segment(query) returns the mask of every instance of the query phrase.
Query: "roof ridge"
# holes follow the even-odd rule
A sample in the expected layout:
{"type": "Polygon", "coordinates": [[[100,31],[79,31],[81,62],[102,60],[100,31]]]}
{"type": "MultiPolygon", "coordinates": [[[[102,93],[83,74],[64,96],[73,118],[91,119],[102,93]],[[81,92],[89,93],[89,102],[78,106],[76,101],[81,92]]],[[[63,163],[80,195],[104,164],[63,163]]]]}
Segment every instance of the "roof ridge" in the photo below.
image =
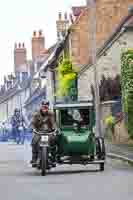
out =
{"type": "Polygon", "coordinates": [[[74,26],[78,24],[77,23],[80,21],[81,17],[86,13],[84,12],[88,10],[88,7],[84,8],[83,11],[82,9],[80,14],[74,22],[75,23],[71,24],[70,29],[74,26]]]}

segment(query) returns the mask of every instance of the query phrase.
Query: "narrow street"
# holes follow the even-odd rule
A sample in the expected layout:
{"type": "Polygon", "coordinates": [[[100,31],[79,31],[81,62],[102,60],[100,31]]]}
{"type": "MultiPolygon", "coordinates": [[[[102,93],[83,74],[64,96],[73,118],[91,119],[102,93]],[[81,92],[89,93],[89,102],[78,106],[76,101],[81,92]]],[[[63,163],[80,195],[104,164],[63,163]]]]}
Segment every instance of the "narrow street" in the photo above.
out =
{"type": "Polygon", "coordinates": [[[92,166],[90,165],[85,167],[81,166],[60,166],[53,170],[45,177],[41,177],[39,173],[35,170],[30,167],[28,163],[31,155],[30,151],[30,147],[28,143],[23,146],[18,146],[14,144],[0,144],[0,150],[1,154],[0,159],[0,191],[1,199],[6,200],[64,200],[68,200],[74,199],[79,200],[83,199],[116,200],[132,200],[133,194],[132,185],[133,187],[133,168],[126,164],[121,161],[114,161],[107,159],[106,167],[104,172],[97,172],[98,166],[92,166]]]}

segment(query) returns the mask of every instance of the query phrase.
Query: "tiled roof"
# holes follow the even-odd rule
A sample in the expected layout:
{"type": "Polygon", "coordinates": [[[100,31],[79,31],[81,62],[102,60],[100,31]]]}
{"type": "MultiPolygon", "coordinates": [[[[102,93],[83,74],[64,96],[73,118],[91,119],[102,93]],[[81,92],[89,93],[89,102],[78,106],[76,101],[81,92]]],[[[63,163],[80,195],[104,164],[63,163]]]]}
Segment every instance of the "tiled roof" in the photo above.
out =
{"type": "Polygon", "coordinates": [[[76,18],[77,17],[81,14],[82,10],[83,10],[87,7],[83,6],[73,6],[72,8],[73,14],[76,18]]]}
{"type": "Polygon", "coordinates": [[[0,104],[8,99],[12,96],[16,94],[18,91],[18,83],[16,83],[13,88],[8,89],[4,94],[0,96],[0,104]]]}
{"type": "Polygon", "coordinates": [[[21,82],[22,83],[17,82],[15,83],[13,88],[9,88],[4,94],[0,96],[0,104],[7,100],[8,99],[15,95],[21,91],[22,91],[30,86],[32,78],[31,77],[29,78],[28,79],[21,82]]]}
{"type": "Polygon", "coordinates": [[[56,67],[56,61],[57,61],[60,54],[64,47],[69,36],[70,31],[68,29],[68,32],[64,39],[62,41],[58,42],[55,49],[51,55],[51,58],[47,64],[44,69],[45,72],[48,68],[53,69],[56,67]]]}
{"type": "Polygon", "coordinates": [[[70,27],[69,29],[71,30],[74,26],[75,28],[75,25],[77,25],[82,17],[83,16],[87,13],[88,9],[87,7],[84,7],[84,9],[81,9],[80,15],[77,16],[74,22],[70,27]]]}
{"type": "Polygon", "coordinates": [[[46,89],[45,88],[39,89],[41,88],[37,88],[33,93],[26,101],[24,107],[25,105],[25,107],[31,103],[37,98],[40,96],[44,95],[45,98],[46,93],[46,89]]]}
{"type": "Polygon", "coordinates": [[[45,67],[45,64],[46,66],[48,62],[51,57],[52,53],[55,51],[56,47],[57,44],[52,45],[48,50],[48,53],[46,57],[41,60],[40,65],[39,71],[34,74],[33,79],[36,78],[38,78],[39,77],[41,72],[42,72],[45,67]]]}
{"type": "Polygon", "coordinates": [[[126,22],[124,26],[128,28],[133,28],[133,16],[131,16],[129,20],[126,22]]]}

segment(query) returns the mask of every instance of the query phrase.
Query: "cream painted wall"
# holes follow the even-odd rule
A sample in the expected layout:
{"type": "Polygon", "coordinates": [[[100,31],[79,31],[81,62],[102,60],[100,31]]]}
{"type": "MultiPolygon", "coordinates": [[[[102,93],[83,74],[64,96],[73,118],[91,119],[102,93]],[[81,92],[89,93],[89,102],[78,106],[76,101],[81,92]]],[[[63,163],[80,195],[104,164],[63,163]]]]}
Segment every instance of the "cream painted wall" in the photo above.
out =
{"type": "MultiPolygon", "coordinates": [[[[107,77],[114,77],[118,74],[120,74],[121,68],[121,63],[120,59],[122,51],[126,50],[128,48],[133,48],[133,33],[132,31],[128,32],[130,31],[126,32],[113,44],[111,48],[107,50],[106,55],[107,56],[101,56],[97,61],[97,69],[99,82],[101,79],[102,74],[104,74],[106,78],[107,77]]],[[[90,67],[88,70],[83,73],[78,82],[79,85],[78,86],[79,100],[88,100],[88,98],[91,98],[90,85],[93,84],[94,84],[94,72],[93,67],[90,67]]]]}

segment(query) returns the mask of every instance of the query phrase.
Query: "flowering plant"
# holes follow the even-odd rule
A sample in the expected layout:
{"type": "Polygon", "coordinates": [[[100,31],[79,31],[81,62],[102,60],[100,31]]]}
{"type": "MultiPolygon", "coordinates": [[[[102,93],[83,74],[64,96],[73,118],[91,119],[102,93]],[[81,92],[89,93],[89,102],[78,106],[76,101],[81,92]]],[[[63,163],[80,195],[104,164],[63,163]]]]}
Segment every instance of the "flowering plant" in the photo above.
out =
{"type": "Polygon", "coordinates": [[[63,63],[60,63],[57,69],[57,78],[58,84],[57,91],[57,95],[61,96],[65,96],[69,95],[69,93],[74,81],[76,80],[76,72],[73,67],[72,63],[69,59],[65,59],[61,62],[63,63]]]}

